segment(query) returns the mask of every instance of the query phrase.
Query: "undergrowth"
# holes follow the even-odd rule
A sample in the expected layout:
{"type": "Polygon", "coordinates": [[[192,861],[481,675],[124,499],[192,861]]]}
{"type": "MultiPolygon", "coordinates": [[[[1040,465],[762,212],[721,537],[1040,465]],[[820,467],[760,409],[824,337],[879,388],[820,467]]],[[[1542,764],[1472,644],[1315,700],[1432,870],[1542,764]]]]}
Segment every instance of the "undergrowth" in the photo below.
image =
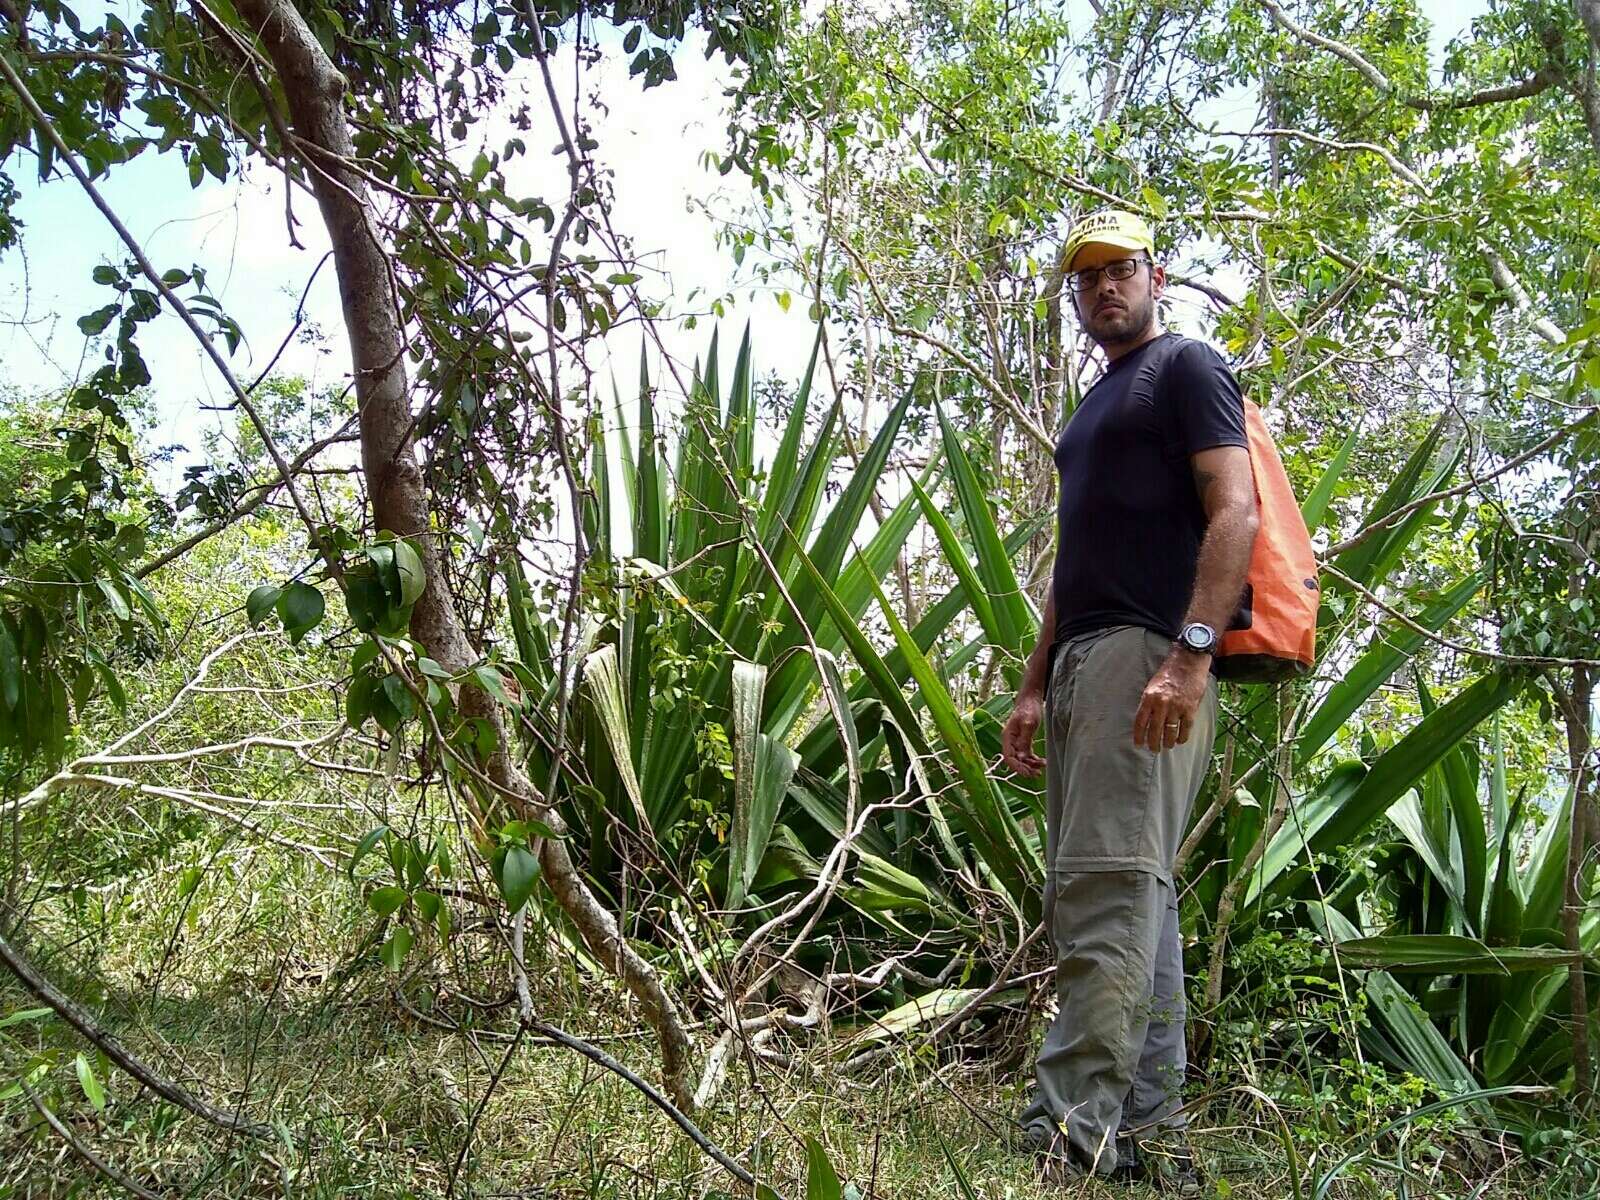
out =
{"type": "MultiPolygon", "coordinates": [[[[447,950],[420,942],[398,975],[379,960],[380,930],[349,879],[293,852],[148,816],[142,838],[124,833],[115,855],[97,842],[105,833],[92,810],[55,823],[51,847],[39,846],[17,888],[35,962],[149,1064],[208,1100],[273,1124],[275,1142],[226,1133],[147,1093],[6,976],[0,985],[0,1196],[54,1198],[126,1195],[41,1117],[33,1096],[118,1174],[164,1197],[568,1197],[585,1200],[668,1200],[748,1195],[630,1085],[574,1052],[514,1033],[516,1006],[502,928],[465,904],[447,950]],[[82,885],[50,884],[67,862],[82,885]]],[[[823,1146],[849,1197],[976,1197],[1010,1200],[1062,1195],[1012,1143],[1010,1116],[1022,1107],[1041,1012],[1006,1028],[1012,1052],[965,1059],[908,1051],[863,1075],[841,1073],[843,1031],[780,1047],[792,1061],[786,1068],[745,1055],[698,1120],[711,1138],[784,1197],[806,1196],[806,1139],[823,1146]]],[[[1560,1129],[1532,1157],[1440,1113],[1373,1140],[1380,1126],[1430,1097],[1369,1063],[1346,1063],[1307,1084],[1284,1062],[1239,1057],[1248,1040],[1235,1037],[1196,1092],[1191,1138],[1217,1197],[1307,1197],[1339,1158],[1359,1153],[1326,1187],[1336,1197],[1577,1197],[1592,1194],[1593,1131],[1560,1129]]],[[[536,940],[529,957],[538,1018],[588,1038],[650,1079],[656,1046],[615,989],[536,940]]],[[[1152,1193],[1084,1181],[1065,1190],[1086,1197],[1152,1193]]]]}

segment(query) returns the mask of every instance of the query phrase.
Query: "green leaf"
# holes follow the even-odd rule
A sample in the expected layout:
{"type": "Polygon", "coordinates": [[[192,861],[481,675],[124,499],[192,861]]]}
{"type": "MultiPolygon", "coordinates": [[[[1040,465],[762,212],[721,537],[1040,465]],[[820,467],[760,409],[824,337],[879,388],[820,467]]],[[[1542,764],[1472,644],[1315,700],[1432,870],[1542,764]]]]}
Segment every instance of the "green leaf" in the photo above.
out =
{"type": "Polygon", "coordinates": [[[1566,870],[1570,844],[1573,790],[1569,784],[1566,794],[1546,820],[1534,842],[1525,873],[1527,901],[1523,912],[1523,927],[1529,929],[1558,925],[1562,905],[1565,904],[1566,870]]]}
{"type": "Polygon", "coordinates": [[[504,683],[499,671],[489,665],[479,665],[473,669],[472,676],[479,686],[500,704],[506,707],[514,707],[509,695],[505,690],[504,683]]]}
{"type": "MultiPolygon", "coordinates": [[[[1496,870],[1483,913],[1481,931],[1488,942],[1501,945],[1513,944],[1520,938],[1524,920],[1525,899],[1519,876],[1514,836],[1520,825],[1526,791],[1525,787],[1519,793],[1513,806],[1502,821],[1495,862],[1496,870]]],[[[1496,770],[1503,765],[1498,760],[1501,753],[1497,719],[1496,726],[1496,770]]]]}
{"type": "Polygon", "coordinates": [[[131,611],[126,598],[114,582],[105,578],[98,578],[96,582],[100,590],[118,621],[125,622],[131,620],[131,611]]]}
{"type": "Polygon", "coordinates": [[[772,536],[777,520],[787,515],[792,488],[801,459],[801,449],[814,374],[822,342],[823,328],[819,325],[806,369],[796,393],[780,443],[772,459],[757,525],[759,535],[764,542],[772,536]]]}
{"type": "Polygon", "coordinates": [[[5,1028],[12,1025],[44,1019],[54,1016],[54,1010],[47,1007],[18,1010],[0,1017],[0,1028],[5,1028]]]}
{"type": "Polygon", "coordinates": [[[381,541],[363,548],[364,555],[370,563],[376,578],[383,590],[387,604],[399,606],[401,602],[402,586],[400,575],[396,562],[395,542],[391,541],[381,541]]]}
{"type": "Polygon", "coordinates": [[[346,609],[353,625],[362,633],[371,633],[379,629],[388,616],[390,605],[389,597],[376,573],[371,570],[351,570],[346,577],[346,609]]]}
{"type": "Polygon", "coordinates": [[[419,914],[424,921],[432,923],[436,920],[442,903],[442,898],[436,893],[426,890],[415,893],[413,900],[419,914]]]}
{"type": "Polygon", "coordinates": [[[534,837],[555,840],[560,837],[554,829],[545,822],[532,818],[525,818],[506,822],[499,832],[499,839],[505,843],[527,843],[534,837]]]}
{"type": "Polygon", "coordinates": [[[965,1172],[951,1150],[949,1145],[942,1133],[938,1134],[941,1149],[954,1175],[962,1200],[980,1200],[979,1195],[967,1177],[965,1172]]]}
{"type": "Polygon", "coordinates": [[[1469,912],[1465,900],[1466,881],[1460,863],[1452,856],[1453,844],[1441,844],[1433,828],[1423,814],[1420,799],[1414,789],[1407,792],[1389,808],[1387,815],[1417,852],[1431,873],[1460,911],[1469,912]]]}
{"type": "Polygon", "coordinates": [[[369,673],[359,673],[353,677],[348,688],[345,700],[345,719],[352,729],[360,729],[368,717],[372,714],[374,702],[383,698],[377,680],[369,673]]]}
{"type": "Polygon", "coordinates": [[[0,701],[6,710],[15,710],[20,702],[22,681],[22,662],[8,616],[0,612],[0,701]]]}
{"type": "MultiPolygon", "coordinates": [[[[1418,526],[1418,521],[1426,519],[1431,506],[1424,506],[1399,523],[1368,537],[1366,541],[1340,555],[1334,562],[1337,569],[1360,584],[1370,587],[1382,582],[1382,572],[1378,571],[1379,562],[1408,543],[1418,526]]],[[[1361,527],[1366,527],[1408,503],[1419,494],[1425,494],[1434,489],[1422,485],[1424,475],[1433,459],[1448,418],[1441,418],[1417,447],[1387,487],[1362,518],[1361,527]]],[[[1455,465],[1453,457],[1439,474],[1447,473],[1455,465]]]]}
{"type": "Polygon", "coordinates": [[[117,315],[119,311],[119,304],[113,303],[104,306],[91,313],[79,318],[77,325],[81,332],[88,336],[94,336],[103,332],[117,315]]]}
{"type": "Polygon", "coordinates": [[[381,949],[380,956],[385,965],[392,971],[398,972],[414,941],[414,935],[407,926],[401,925],[396,927],[381,949]]]}
{"type": "Polygon", "coordinates": [[[537,857],[528,849],[519,845],[513,845],[506,848],[501,864],[498,883],[509,912],[514,915],[522,909],[532,895],[540,873],[540,867],[537,857]]]}
{"type": "Polygon", "coordinates": [[[1551,947],[1490,946],[1475,938],[1445,934],[1390,934],[1342,941],[1339,946],[1340,957],[1346,967],[1379,968],[1393,972],[1425,973],[1438,975],[1475,974],[1509,975],[1514,972],[1543,972],[1573,963],[1577,957],[1565,950],[1551,947]]]}
{"type": "Polygon", "coordinates": [[[878,603],[897,645],[904,656],[940,736],[941,747],[953,761],[963,786],[959,794],[965,801],[960,810],[963,823],[984,866],[992,872],[1010,898],[1027,917],[1037,920],[1043,865],[1037,843],[1028,839],[992,782],[969,721],[959,713],[945,685],[894,612],[882,590],[878,589],[878,603]]]}
{"type": "Polygon", "coordinates": [[[1421,722],[1377,759],[1350,799],[1312,841],[1316,850],[1346,844],[1457,744],[1520,691],[1521,681],[1510,673],[1491,673],[1475,681],[1421,722]]]}
{"type": "Polygon", "coordinates": [[[400,602],[402,606],[409,607],[417,601],[426,589],[426,575],[421,557],[407,540],[397,539],[393,542],[394,564],[399,576],[400,602]]]}
{"type": "Polygon", "coordinates": [[[824,1149],[814,1136],[806,1135],[807,1177],[806,1200],[842,1200],[842,1191],[839,1179],[824,1149]]]}
{"type": "MultiPolygon", "coordinates": [[[[886,468],[888,460],[916,389],[909,388],[890,412],[855,470],[851,472],[849,482],[825,520],[808,552],[813,563],[824,578],[832,578],[838,574],[886,468]]],[[[816,612],[815,600],[808,606],[797,592],[796,598],[803,612],[816,612]]],[[[802,589],[808,596],[810,589],[802,589]]]]}
{"type": "Polygon", "coordinates": [[[273,585],[261,585],[254,589],[246,599],[245,608],[248,624],[253,628],[257,628],[268,614],[272,612],[282,593],[282,589],[273,585]]]}
{"type": "Polygon", "coordinates": [[[406,891],[398,886],[389,885],[375,889],[367,895],[367,906],[380,917],[390,916],[405,904],[407,897],[406,891]]]}
{"type": "MultiPolygon", "coordinates": [[[[862,630],[806,554],[797,547],[792,547],[803,576],[817,590],[826,610],[844,635],[848,646],[859,667],[871,682],[876,696],[895,718],[919,754],[928,754],[932,751],[920,734],[920,725],[901,691],[899,684],[862,630]]],[[[794,537],[785,530],[785,535],[792,543],[794,537]]]]}
{"type": "Polygon", "coordinates": [[[325,602],[320,590],[298,581],[289,585],[278,598],[275,607],[292,644],[298,644],[305,634],[321,621],[325,611],[325,602]]]}
{"type": "Polygon", "coordinates": [[[114,670],[102,660],[96,662],[96,670],[106,688],[108,695],[119,712],[125,712],[127,708],[127,698],[125,690],[120,679],[114,670]]]}
{"type": "MultiPolygon", "coordinates": [[[[1364,655],[1336,681],[1303,727],[1296,748],[1296,764],[1303,766],[1335,735],[1347,719],[1413,655],[1424,640],[1424,634],[1407,627],[1385,628],[1364,655]]],[[[1455,583],[1415,619],[1417,624],[1430,631],[1439,630],[1476,595],[1483,585],[1484,575],[1475,573],[1455,583]]]]}
{"type": "Polygon", "coordinates": [[[1349,843],[1386,811],[1456,744],[1508,702],[1522,686],[1520,680],[1510,673],[1492,673],[1478,679],[1422,721],[1366,769],[1359,763],[1344,763],[1334,768],[1308,799],[1302,801],[1294,819],[1285,821],[1255,869],[1242,908],[1249,908],[1257,897],[1275,885],[1290,865],[1310,851],[1318,854],[1349,843]]]}
{"type": "Polygon", "coordinates": [[[1352,429],[1301,506],[1302,516],[1308,532],[1314,532],[1324,519],[1338,482],[1347,466],[1353,450],[1358,440],[1360,431],[1358,427],[1352,429]]]}
{"type": "Polygon", "coordinates": [[[1487,1081],[1494,1083],[1512,1078],[1535,1032],[1552,1020],[1552,1009],[1559,999],[1564,999],[1569,985],[1569,971],[1559,970],[1538,977],[1526,976],[1518,979],[1496,1006],[1484,1039],[1483,1072],[1487,1081]]]}
{"type": "Polygon", "coordinates": [[[388,674],[382,680],[382,691],[402,723],[415,718],[417,711],[416,697],[402,676],[395,674],[388,674]]]}
{"type": "Polygon", "coordinates": [[[992,644],[1003,647],[1005,635],[997,621],[989,595],[951,525],[930,496],[913,480],[911,484],[914,495],[922,509],[924,518],[934,531],[945,558],[953,570],[979,623],[992,644]]]}
{"type": "Polygon", "coordinates": [[[106,1092],[85,1055],[80,1053],[75,1056],[74,1067],[77,1078],[86,1097],[97,1112],[104,1112],[107,1101],[106,1092]]]}
{"type": "Polygon", "coordinates": [[[1027,652],[1036,634],[1038,621],[1020,587],[996,526],[987,491],[974,470],[957,433],[940,406],[937,410],[945,455],[964,518],[967,534],[976,555],[978,573],[988,591],[1000,637],[997,647],[1019,657],[1027,652]]]}

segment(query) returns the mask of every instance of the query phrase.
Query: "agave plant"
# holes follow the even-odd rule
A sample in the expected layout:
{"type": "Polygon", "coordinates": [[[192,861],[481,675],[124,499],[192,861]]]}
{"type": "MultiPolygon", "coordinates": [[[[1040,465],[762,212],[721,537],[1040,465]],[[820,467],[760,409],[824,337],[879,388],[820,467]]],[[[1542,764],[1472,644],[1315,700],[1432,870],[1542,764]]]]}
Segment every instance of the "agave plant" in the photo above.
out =
{"type": "MultiPolygon", "coordinates": [[[[839,447],[839,407],[813,411],[814,352],[771,458],[758,462],[748,334],[723,395],[715,337],[676,426],[670,465],[654,390],[642,366],[632,445],[619,404],[613,429],[596,431],[584,528],[590,548],[591,621],[585,626],[575,752],[555,782],[595,882],[631,915],[635,933],[665,936],[686,896],[734,940],[803,897],[818,907],[800,959],[858,970],[891,957],[931,986],[877,1026],[902,1030],[956,1013],[977,988],[948,987],[955,967],[977,976],[1014,950],[1040,916],[1042,802],[1036,785],[994,769],[1017,670],[1039,623],[1010,561],[1037,524],[1000,536],[981,476],[953,425],[931,400],[940,451],[867,535],[867,509],[919,393],[913,386],[893,408],[830,505],[826,498],[839,447]],[[883,584],[920,521],[932,532],[956,583],[908,629],[883,584]],[[998,655],[1000,688],[968,713],[953,698],[954,676],[982,653],[998,655]]],[[[1454,1095],[1551,1067],[1562,957],[1548,935],[1565,846],[1556,820],[1517,870],[1519,811],[1503,797],[1503,768],[1492,769],[1484,806],[1477,743],[1490,720],[1521,688],[1517,675],[1494,671],[1463,685],[1388,745],[1350,745],[1349,720],[1412,660],[1425,638],[1470,604],[1484,581],[1474,573],[1440,590],[1414,622],[1367,629],[1326,602],[1321,642],[1338,675],[1320,687],[1234,689],[1223,764],[1202,795],[1186,847],[1184,916],[1215,997],[1229,964],[1219,948],[1264,921],[1315,922],[1363,975],[1374,1049],[1454,1095]],[[1393,829],[1432,875],[1425,901],[1405,900],[1409,923],[1375,925],[1396,901],[1364,894],[1340,855],[1392,839],[1393,829]]],[[[1399,570],[1434,506],[1412,502],[1441,490],[1457,464],[1438,427],[1423,441],[1363,517],[1363,527],[1407,511],[1332,563],[1330,595],[1378,589],[1399,570]]],[[[532,678],[554,696],[550,636],[518,572],[505,575],[517,648],[532,678]]],[[[1308,527],[1319,527],[1356,442],[1352,434],[1303,504],[1308,527]]],[[[552,728],[528,741],[529,766],[548,778],[552,728]]]]}
{"type": "MultiPolygon", "coordinates": [[[[826,497],[840,448],[840,408],[818,409],[812,386],[816,349],[769,460],[757,462],[750,340],[747,333],[723,395],[715,336],[678,421],[670,465],[654,388],[642,365],[632,445],[619,406],[614,428],[597,431],[589,472],[593,498],[584,515],[593,611],[584,633],[575,752],[555,784],[595,882],[634,914],[635,931],[671,934],[666,907],[648,902],[657,891],[690,898],[734,935],[822,887],[826,921],[801,955],[863,965],[869,944],[943,974],[986,940],[1011,947],[1039,915],[1039,793],[991,778],[977,729],[952,697],[951,679],[987,646],[996,647],[1012,677],[1038,622],[1015,577],[1010,558],[1037,526],[1000,538],[981,480],[954,427],[939,414],[940,451],[867,535],[866,514],[920,388],[915,385],[895,404],[830,505],[826,497]],[[913,531],[925,519],[952,567],[957,583],[908,628],[882,586],[913,531]],[[943,486],[957,498],[948,514],[932,498],[943,486]]],[[[505,574],[519,656],[535,682],[553,695],[551,636],[519,571],[505,574]]],[[[547,778],[552,727],[528,742],[529,767],[547,778]]]]}
{"type": "MultiPolygon", "coordinates": [[[[1556,807],[1529,846],[1521,846],[1524,799],[1509,799],[1497,713],[1524,688],[1514,671],[1495,670],[1463,683],[1447,703],[1436,704],[1419,672],[1415,676],[1422,719],[1385,745],[1341,735],[1362,706],[1412,662],[1428,631],[1438,631],[1480,593],[1485,578],[1475,572],[1439,590],[1410,626],[1394,621],[1378,626],[1364,646],[1325,603],[1321,629],[1325,660],[1337,665],[1335,678],[1298,696],[1247,687],[1233,697],[1232,745],[1224,775],[1202,803],[1188,863],[1185,922],[1203,948],[1214,951],[1220,933],[1238,936],[1260,921],[1310,922],[1333,945],[1337,967],[1357,972],[1370,1020],[1361,1035],[1372,1052],[1457,1097],[1481,1086],[1556,1081],[1571,1060],[1565,1013],[1567,952],[1557,928],[1567,856],[1568,805],[1556,807]],[[1216,792],[1246,783],[1250,804],[1216,792]],[[1375,872],[1352,867],[1365,859],[1378,864],[1375,872]]],[[[1394,576],[1434,505],[1425,503],[1333,561],[1329,591],[1352,596],[1377,590],[1394,576]]],[[[1447,486],[1459,454],[1441,450],[1436,426],[1364,515],[1364,528],[1447,486]]],[[[1317,528],[1355,441],[1351,435],[1303,506],[1308,528],[1317,528]]],[[[1210,1000],[1221,994],[1222,956],[1209,952],[1210,1000]]],[[[1584,925],[1584,952],[1600,950],[1600,920],[1584,925]]]]}

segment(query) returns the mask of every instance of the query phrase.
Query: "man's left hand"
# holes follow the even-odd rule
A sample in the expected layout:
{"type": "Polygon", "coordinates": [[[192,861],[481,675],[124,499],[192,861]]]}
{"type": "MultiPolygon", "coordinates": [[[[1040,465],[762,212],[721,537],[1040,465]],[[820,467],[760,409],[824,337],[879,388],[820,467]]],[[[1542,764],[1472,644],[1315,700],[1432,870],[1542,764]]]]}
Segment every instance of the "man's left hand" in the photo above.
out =
{"type": "Polygon", "coordinates": [[[1204,696],[1209,674],[1210,657],[1175,647],[1145,688],[1133,725],[1134,744],[1158,752],[1186,743],[1190,736],[1194,717],[1204,696]]]}

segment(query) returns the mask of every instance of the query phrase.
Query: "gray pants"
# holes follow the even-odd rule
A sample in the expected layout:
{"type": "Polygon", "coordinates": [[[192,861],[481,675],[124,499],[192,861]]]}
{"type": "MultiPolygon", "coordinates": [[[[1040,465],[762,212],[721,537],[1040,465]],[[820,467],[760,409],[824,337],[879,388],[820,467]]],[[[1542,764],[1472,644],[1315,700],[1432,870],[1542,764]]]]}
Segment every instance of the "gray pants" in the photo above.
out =
{"type": "Polygon", "coordinates": [[[1117,625],[1060,645],[1051,675],[1047,713],[1047,817],[1045,906],[1055,949],[1058,1010],[1037,1057],[1035,1098],[1020,1117],[1033,1145],[1066,1155],[1085,1172],[1109,1173],[1117,1162],[1116,1134],[1161,1124],[1175,1126],[1186,1062],[1182,955],[1172,864],[1207,767],[1215,733],[1216,685],[1209,682],[1187,744],[1158,754],[1132,743],[1133,720],[1145,687],[1171,649],[1171,640],[1138,627],[1117,625]]]}

